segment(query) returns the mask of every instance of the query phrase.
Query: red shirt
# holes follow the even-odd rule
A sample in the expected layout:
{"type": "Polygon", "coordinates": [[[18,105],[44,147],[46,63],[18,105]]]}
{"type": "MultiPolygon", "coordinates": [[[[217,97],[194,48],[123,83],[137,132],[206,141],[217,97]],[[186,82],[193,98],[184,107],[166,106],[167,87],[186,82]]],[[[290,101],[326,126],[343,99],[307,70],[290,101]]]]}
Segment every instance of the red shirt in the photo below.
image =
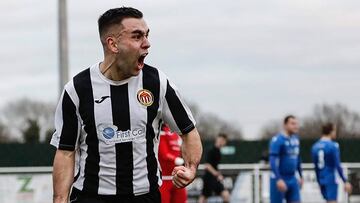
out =
{"type": "Polygon", "coordinates": [[[181,157],[181,145],[182,141],[180,136],[178,134],[171,132],[169,128],[167,127],[163,127],[163,130],[160,136],[159,150],[158,155],[159,160],[162,171],[162,176],[171,176],[172,171],[175,166],[175,160],[177,157],[181,157]]]}

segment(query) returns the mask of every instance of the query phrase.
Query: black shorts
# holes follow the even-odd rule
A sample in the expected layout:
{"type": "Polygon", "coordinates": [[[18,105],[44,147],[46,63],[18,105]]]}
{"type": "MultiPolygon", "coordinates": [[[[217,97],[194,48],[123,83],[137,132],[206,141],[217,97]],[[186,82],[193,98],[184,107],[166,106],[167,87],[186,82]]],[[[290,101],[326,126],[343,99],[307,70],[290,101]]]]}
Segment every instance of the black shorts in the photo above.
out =
{"type": "Polygon", "coordinates": [[[137,196],[131,195],[92,195],[86,194],[82,192],[75,188],[73,188],[73,189],[70,196],[70,203],[161,203],[161,195],[159,191],[160,190],[153,191],[149,193],[137,196]]]}
{"type": "Polygon", "coordinates": [[[204,182],[202,193],[205,197],[208,197],[213,195],[214,192],[216,194],[214,195],[219,195],[225,190],[224,185],[220,182],[213,176],[204,176],[203,179],[203,184],[204,182]]]}

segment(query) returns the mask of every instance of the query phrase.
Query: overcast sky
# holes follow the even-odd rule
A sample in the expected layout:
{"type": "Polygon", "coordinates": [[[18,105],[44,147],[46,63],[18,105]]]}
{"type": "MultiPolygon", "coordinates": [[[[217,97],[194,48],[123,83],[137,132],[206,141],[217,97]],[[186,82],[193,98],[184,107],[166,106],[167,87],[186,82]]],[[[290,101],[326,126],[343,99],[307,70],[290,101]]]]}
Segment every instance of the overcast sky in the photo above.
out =
{"type": "MultiPolygon", "coordinates": [[[[100,1],[68,0],[69,45],[70,71],[72,76],[96,62],[102,60],[102,51],[97,32],[97,17],[109,8],[123,6],[133,6],[142,10],[150,30],[150,41],[152,46],[146,62],[164,71],[177,85],[186,99],[197,104],[203,112],[211,112],[241,127],[247,138],[254,139],[258,135],[260,128],[270,120],[281,118],[288,113],[304,116],[310,112],[315,104],[339,102],[360,113],[360,1],[356,0],[340,1],[336,0],[296,0],[286,1],[268,0],[264,1],[244,0],[225,0],[219,1],[197,0],[118,1],[112,0],[100,1]]],[[[57,0],[1,0],[0,5],[0,91],[1,95],[0,106],[19,98],[26,97],[36,100],[56,102],[58,93],[57,22],[57,0]]]]}

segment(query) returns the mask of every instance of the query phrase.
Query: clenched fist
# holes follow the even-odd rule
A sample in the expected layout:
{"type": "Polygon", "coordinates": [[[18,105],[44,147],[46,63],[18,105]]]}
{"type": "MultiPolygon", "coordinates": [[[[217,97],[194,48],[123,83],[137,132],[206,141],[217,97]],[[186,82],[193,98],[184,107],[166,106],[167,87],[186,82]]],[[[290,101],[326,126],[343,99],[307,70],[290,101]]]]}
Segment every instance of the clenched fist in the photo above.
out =
{"type": "Polygon", "coordinates": [[[174,168],[172,173],[173,179],[172,181],[174,185],[178,188],[183,188],[190,184],[195,178],[196,173],[196,169],[188,168],[184,166],[178,166],[174,168]]]}

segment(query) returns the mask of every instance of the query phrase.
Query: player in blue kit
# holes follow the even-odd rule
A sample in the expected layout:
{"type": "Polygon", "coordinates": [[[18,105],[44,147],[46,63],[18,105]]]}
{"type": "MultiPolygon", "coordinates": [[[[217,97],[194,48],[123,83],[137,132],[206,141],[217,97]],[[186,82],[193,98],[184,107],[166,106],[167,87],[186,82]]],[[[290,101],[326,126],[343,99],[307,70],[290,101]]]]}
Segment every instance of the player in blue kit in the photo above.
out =
{"type": "Polygon", "coordinates": [[[340,154],[339,146],[337,142],[333,141],[336,137],[336,126],[331,123],[326,123],[322,128],[322,133],[323,135],[320,140],[315,143],[312,148],[312,156],[313,162],[315,166],[316,177],[320,187],[321,192],[325,200],[329,203],[336,203],[337,199],[337,193],[338,185],[336,179],[336,173],[337,171],[342,180],[345,184],[345,191],[351,194],[352,187],[345,176],[341,167],[340,154]]]}
{"type": "Polygon", "coordinates": [[[290,115],[285,117],[284,122],[284,131],[276,135],[271,139],[270,143],[269,158],[271,170],[270,191],[270,197],[271,203],[281,203],[285,200],[289,203],[296,203],[300,202],[300,190],[303,184],[301,163],[300,152],[300,143],[297,134],[299,130],[299,125],[297,120],[295,116],[290,115]],[[299,173],[300,178],[298,179],[295,172],[299,173]]]}

